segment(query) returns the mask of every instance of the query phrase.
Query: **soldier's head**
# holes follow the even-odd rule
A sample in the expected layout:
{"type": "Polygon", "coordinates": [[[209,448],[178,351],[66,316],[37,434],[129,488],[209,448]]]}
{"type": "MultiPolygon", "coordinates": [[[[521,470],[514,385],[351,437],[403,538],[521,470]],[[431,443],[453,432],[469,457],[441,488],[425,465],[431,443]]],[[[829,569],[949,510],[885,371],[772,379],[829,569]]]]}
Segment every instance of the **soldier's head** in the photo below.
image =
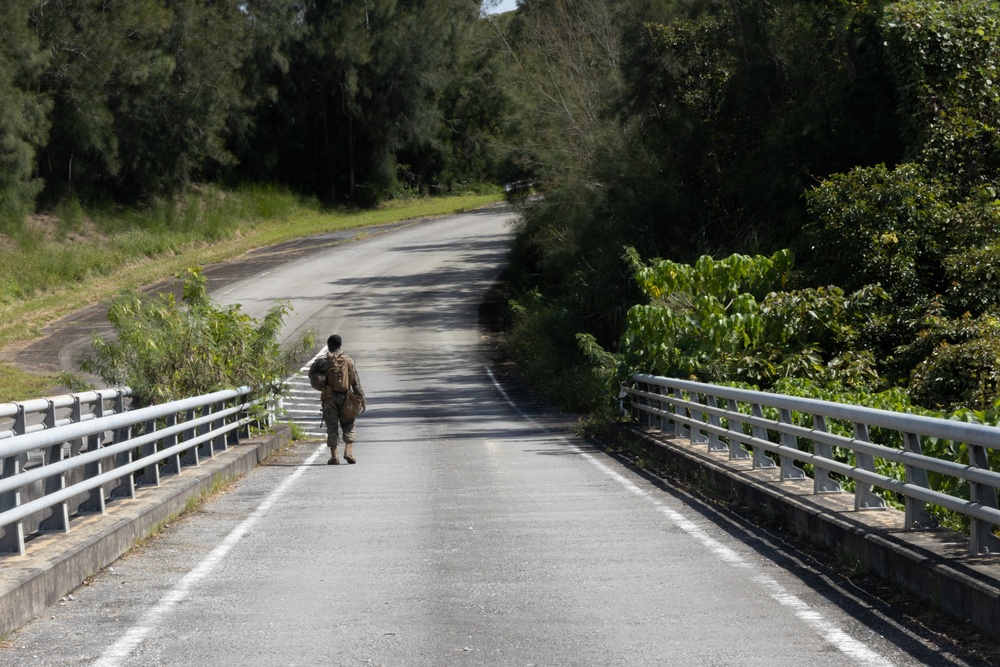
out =
{"type": "Polygon", "coordinates": [[[339,350],[342,344],[342,339],[340,335],[334,334],[329,337],[327,343],[328,351],[333,352],[339,350]]]}

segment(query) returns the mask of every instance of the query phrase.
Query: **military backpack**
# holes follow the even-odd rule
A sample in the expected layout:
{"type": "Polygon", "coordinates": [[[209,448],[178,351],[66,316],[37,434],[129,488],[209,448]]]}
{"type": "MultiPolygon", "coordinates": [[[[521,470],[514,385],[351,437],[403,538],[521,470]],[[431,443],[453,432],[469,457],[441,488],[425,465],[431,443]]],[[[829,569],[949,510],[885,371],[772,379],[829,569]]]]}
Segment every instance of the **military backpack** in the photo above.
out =
{"type": "Polygon", "coordinates": [[[348,356],[342,354],[329,354],[330,366],[326,375],[326,391],[330,393],[346,393],[350,386],[350,368],[348,356]]]}

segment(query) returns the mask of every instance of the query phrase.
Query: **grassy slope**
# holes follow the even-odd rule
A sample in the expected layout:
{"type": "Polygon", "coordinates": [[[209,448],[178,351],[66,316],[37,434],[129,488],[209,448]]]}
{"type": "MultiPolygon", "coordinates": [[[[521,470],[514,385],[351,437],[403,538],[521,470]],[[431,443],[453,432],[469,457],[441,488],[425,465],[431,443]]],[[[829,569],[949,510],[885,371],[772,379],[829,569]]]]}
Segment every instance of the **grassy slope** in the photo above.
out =
{"type": "MultiPolygon", "coordinates": [[[[332,230],[355,229],[397,221],[440,216],[473,209],[502,200],[502,195],[478,195],[412,200],[369,211],[341,212],[322,211],[312,205],[277,206],[278,214],[260,214],[259,206],[249,210],[239,194],[230,197],[238,201],[204,222],[215,230],[202,239],[190,226],[199,227],[198,219],[164,224],[156,219],[142,228],[142,222],[117,220],[90,227],[91,234],[66,233],[65,227],[45,237],[39,235],[17,244],[8,238],[0,248],[0,350],[37,337],[42,327],[81,307],[91,305],[126,288],[136,288],[175,276],[189,266],[202,266],[235,258],[253,249],[332,230]],[[91,258],[71,271],[55,271],[53,265],[65,262],[64,257],[91,258]]],[[[45,394],[58,383],[57,378],[34,376],[0,362],[0,402],[31,399],[45,394]]]]}

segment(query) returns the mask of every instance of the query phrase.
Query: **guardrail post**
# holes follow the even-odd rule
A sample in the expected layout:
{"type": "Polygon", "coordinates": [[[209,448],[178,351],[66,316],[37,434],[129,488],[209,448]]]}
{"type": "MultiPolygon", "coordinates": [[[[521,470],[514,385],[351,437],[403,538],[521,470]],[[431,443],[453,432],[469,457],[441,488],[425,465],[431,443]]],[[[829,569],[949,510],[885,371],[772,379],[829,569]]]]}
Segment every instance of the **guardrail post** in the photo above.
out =
{"type": "Polygon", "coordinates": [[[674,433],[678,437],[685,437],[691,439],[692,429],[689,422],[684,417],[690,417],[690,413],[687,408],[679,403],[684,401],[683,392],[680,388],[674,388],[673,394],[676,401],[673,405],[673,413],[681,419],[674,421],[675,425],[674,433]]]}
{"type": "MultiPolygon", "coordinates": [[[[832,478],[829,470],[814,464],[814,493],[827,493],[842,492],[842,485],[832,478]]],[[[831,444],[818,440],[813,440],[814,453],[818,456],[833,461],[834,457],[831,444]]],[[[825,415],[813,414],[814,430],[824,433],[828,433],[825,415]]]]}
{"type": "MultiPolygon", "coordinates": [[[[878,509],[885,509],[885,500],[872,491],[872,485],[856,479],[855,490],[855,510],[878,509]]],[[[874,456],[855,450],[855,466],[869,472],[876,472],[874,456]]],[[[870,442],[869,430],[866,423],[856,422],[854,426],[855,439],[864,442],[870,442]]]]}
{"type": "MultiPolygon", "coordinates": [[[[69,513],[68,502],[63,502],[51,507],[51,514],[40,522],[38,528],[39,532],[69,532],[69,513]]],[[[66,485],[66,478],[64,472],[47,478],[43,482],[43,495],[50,495],[63,489],[66,485]]],[[[64,443],[58,443],[45,448],[43,452],[43,465],[48,465],[63,460],[64,456],[64,443]]],[[[49,399],[43,422],[46,429],[54,428],[56,420],[54,403],[49,399]]],[[[74,401],[75,412],[79,412],[79,398],[74,401]]]]}
{"type": "MultiPolygon", "coordinates": [[[[25,555],[24,528],[23,520],[12,524],[3,526],[4,534],[0,539],[0,553],[25,555]]],[[[19,474],[27,460],[26,453],[2,458],[0,462],[0,478],[5,479],[19,474]]],[[[21,492],[19,488],[5,493],[0,494],[0,513],[21,505],[21,492]]],[[[12,431],[17,435],[22,435],[26,432],[27,424],[23,405],[18,402],[12,431]]]]}
{"type": "MultiPolygon", "coordinates": [[[[648,413],[642,408],[646,401],[645,397],[641,396],[633,396],[632,407],[633,417],[641,428],[648,425],[649,421],[648,413]]],[[[639,392],[647,391],[645,383],[637,382],[634,389],[639,392]]]]}
{"type": "MultiPolygon", "coordinates": [[[[905,497],[904,529],[909,530],[934,527],[936,523],[926,510],[924,502],[909,497],[905,497]]],[[[907,482],[926,489],[930,488],[927,472],[925,469],[909,465],[904,465],[907,482]]],[[[904,451],[918,455],[922,455],[922,447],[919,434],[902,432],[904,451]]]]}
{"type": "MultiPolygon", "coordinates": [[[[24,526],[22,520],[3,527],[5,533],[0,539],[0,553],[25,555],[24,532],[24,526]]],[[[26,456],[22,455],[15,455],[3,458],[0,464],[0,478],[7,478],[19,474],[26,456]]],[[[0,494],[0,512],[15,508],[21,504],[21,494],[19,489],[0,494]]],[[[14,419],[13,432],[17,435],[25,434],[26,428],[26,420],[23,405],[17,403],[17,412],[14,419]]]]}
{"type": "MultiPolygon", "coordinates": [[[[132,473],[128,473],[118,478],[113,484],[109,491],[109,497],[115,499],[127,498],[131,499],[135,497],[135,475],[132,473]]],[[[132,462],[133,458],[132,450],[119,453],[115,457],[115,468],[125,466],[132,462]]],[[[131,436],[131,427],[123,427],[114,431],[114,442],[117,444],[129,440],[131,436]]]]}
{"type": "Polygon", "coordinates": [[[16,403],[17,409],[14,419],[14,423],[12,428],[14,435],[23,435],[26,431],[26,419],[23,405],[19,403],[16,403]]]}
{"type": "MultiPolygon", "coordinates": [[[[165,460],[160,470],[161,475],[179,474],[181,470],[181,459],[179,454],[174,454],[165,460]]],[[[169,449],[178,443],[178,439],[176,434],[171,434],[163,437],[162,442],[163,449],[169,449]]],[[[170,414],[165,417],[165,426],[167,430],[176,425],[177,421],[177,414],[170,414]]]]}
{"type": "MultiPolygon", "coordinates": [[[[158,461],[146,466],[141,473],[137,473],[134,478],[134,483],[136,487],[145,486],[160,486],[160,469],[158,461]]],[[[157,441],[144,444],[141,449],[140,458],[144,458],[155,455],[157,451],[157,441]]],[[[144,425],[144,435],[148,435],[153,433],[157,430],[155,420],[147,420],[144,425]]]]}
{"type": "MultiPolygon", "coordinates": [[[[243,410],[239,410],[231,419],[235,426],[229,430],[226,435],[226,446],[230,447],[238,445],[240,441],[240,432],[243,428],[234,424],[242,419],[243,410]]],[[[238,396],[235,400],[240,402],[241,406],[246,397],[242,396],[238,396]]]]}
{"type": "MultiPolygon", "coordinates": [[[[213,440],[213,451],[225,451],[227,448],[227,440],[228,432],[222,432],[226,424],[224,416],[218,416],[212,423],[212,427],[218,434],[213,440]]],[[[214,405],[215,414],[222,413],[225,409],[225,401],[219,401],[214,405]]]]}
{"type": "MultiPolygon", "coordinates": [[[[111,488],[109,492],[109,498],[135,498],[135,482],[133,473],[129,473],[119,478],[111,488]]],[[[114,431],[113,438],[116,444],[128,441],[131,437],[131,426],[125,426],[114,431]]],[[[115,458],[115,468],[125,466],[133,461],[132,450],[117,454],[115,458]]],[[[124,413],[123,398],[119,393],[116,399],[116,414],[124,413]]]]}
{"type": "MultiPolygon", "coordinates": [[[[81,399],[79,395],[74,395],[71,410],[71,421],[74,423],[79,423],[83,421],[82,416],[83,408],[81,399]]],[[[86,441],[82,436],[69,441],[69,458],[79,455],[83,449],[86,441]]],[[[95,418],[103,414],[103,399],[98,391],[98,400],[94,406],[90,408],[90,412],[95,416],[95,418]]],[[[75,474],[81,474],[86,475],[86,468],[83,470],[77,470],[75,474]]],[[[68,483],[72,483],[77,480],[70,478],[68,483]]],[[[73,511],[79,511],[78,507],[73,511]]]]}
{"type": "MultiPolygon", "coordinates": [[[[87,498],[78,505],[77,512],[83,514],[98,513],[102,514],[106,513],[105,493],[104,486],[89,490],[87,498]]],[[[89,479],[102,474],[103,465],[101,461],[85,464],[83,472],[84,479],[89,479]]],[[[90,435],[87,440],[87,452],[96,451],[103,447],[104,433],[90,435]]],[[[105,414],[104,400],[98,400],[93,407],[92,412],[96,418],[102,418],[105,414]]]]}
{"type": "MultiPolygon", "coordinates": [[[[796,480],[805,479],[806,475],[803,469],[795,464],[794,458],[784,455],[780,455],[780,480],[796,480]]],[[[787,448],[799,450],[797,439],[793,434],[787,433],[781,430],[780,435],[781,445],[787,448]]],[[[780,409],[779,413],[781,423],[793,425],[791,411],[787,409],[780,409]]]]}
{"type": "Polygon", "coordinates": [[[669,387],[665,384],[657,385],[659,395],[664,396],[660,400],[661,409],[667,414],[661,419],[661,430],[664,434],[677,437],[680,433],[680,425],[675,417],[677,408],[671,397],[672,393],[669,387]]]}
{"type": "MultiPolygon", "coordinates": [[[[721,419],[716,410],[718,407],[716,397],[711,394],[707,394],[705,398],[705,402],[711,410],[708,413],[708,423],[712,426],[722,429],[721,419]]],[[[728,450],[727,446],[722,440],[719,434],[714,430],[709,432],[708,447],[709,452],[723,452],[728,450]]]]}
{"type": "MultiPolygon", "coordinates": [[[[22,556],[25,554],[24,529],[23,521],[19,521],[12,524],[3,526],[4,534],[0,539],[0,553],[15,554],[22,556]]],[[[21,456],[9,456],[2,459],[2,470],[0,470],[0,478],[6,479],[20,473],[21,467],[21,456]]],[[[21,503],[21,494],[19,489],[0,494],[0,513],[18,507],[21,503]]]]}
{"type": "MultiPolygon", "coordinates": [[[[705,414],[702,410],[694,409],[689,409],[688,414],[691,419],[691,426],[689,430],[689,437],[692,445],[699,444],[709,444],[710,438],[705,435],[702,430],[697,424],[705,422],[705,414]]],[[[700,394],[689,392],[690,403],[701,403],[702,399],[700,394]]]]}
{"type": "MultiPolygon", "coordinates": [[[[734,417],[733,415],[741,415],[738,404],[735,399],[727,399],[728,411],[727,418],[728,430],[740,436],[744,436],[743,425],[743,421],[734,417]]],[[[729,438],[729,456],[730,460],[742,460],[749,459],[751,455],[747,450],[741,440],[737,437],[731,435],[729,438]]]]}
{"type": "MultiPolygon", "coordinates": [[[[972,517],[970,521],[970,552],[974,555],[990,553],[1000,553],[1000,539],[993,534],[993,523],[972,517]]],[[[971,502],[978,503],[985,507],[997,509],[997,489],[990,485],[969,481],[969,496],[971,502]]],[[[967,444],[970,465],[975,468],[990,470],[986,447],[977,445],[967,444]]]]}
{"type": "MultiPolygon", "coordinates": [[[[240,438],[250,438],[250,424],[249,420],[237,430],[236,440],[238,444],[240,438]]],[[[236,419],[241,421],[251,414],[247,403],[243,403],[243,409],[236,415],[236,419]]]]}
{"type": "MultiPolygon", "coordinates": [[[[767,454],[766,450],[759,446],[752,446],[753,458],[752,469],[767,469],[776,467],[775,463],[767,454]]],[[[752,429],[754,438],[761,440],[768,441],[767,429],[763,426],[753,424],[752,429]]],[[[751,412],[754,417],[760,419],[764,418],[761,404],[753,403],[751,412]]]]}
{"type": "MultiPolygon", "coordinates": [[[[82,404],[79,396],[74,394],[71,410],[71,422],[78,423],[82,421],[82,404]]],[[[80,437],[69,441],[69,456],[72,457],[78,455],[84,447],[84,438],[80,437]]],[[[99,395],[97,404],[91,408],[91,413],[96,417],[103,413],[103,401],[99,395]]]]}
{"type": "MultiPolygon", "coordinates": [[[[212,438],[202,442],[198,447],[198,453],[199,459],[210,459],[214,456],[212,438]]],[[[208,435],[212,429],[212,425],[210,421],[209,423],[201,424],[198,428],[198,435],[203,436],[208,435]]],[[[203,405],[201,409],[201,416],[206,417],[212,414],[212,405],[203,405]]]]}
{"type": "MultiPolygon", "coordinates": [[[[196,466],[200,464],[198,446],[193,446],[184,451],[181,457],[180,462],[182,466],[196,466]]],[[[194,428],[187,428],[182,433],[182,442],[190,442],[195,436],[195,432],[194,428]]],[[[195,410],[191,408],[186,411],[185,421],[189,423],[195,419],[195,410]]]]}
{"type": "MultiPolygon", "coordinates": [[[[669,419],[665,419],[662,413],[665,411],[665,403],[660,397],[656,399],[650,399],[651,405],[657,412],[650,414],[650,424],[653,425],[655,419],[655,427],[662,433],[666,433],[669,419]]],[[[662,395],[662,387],[657,384],[652,385],[647,385],[649,392],[658,396],[662,395]]]]}
{"type": "MultiPolygon", "coordinates": [[[[656,393],[664,397],[658,400],[658,406],[661,412],[671,414],[674,412],[672,404],[669,399],[669,389],[663,385],[656,384],[656,393]]],[[[674,435],[676,432],[676,421],[668,414],[664,415],[659,415],[660,432],[666,435],[674,435]]]]}

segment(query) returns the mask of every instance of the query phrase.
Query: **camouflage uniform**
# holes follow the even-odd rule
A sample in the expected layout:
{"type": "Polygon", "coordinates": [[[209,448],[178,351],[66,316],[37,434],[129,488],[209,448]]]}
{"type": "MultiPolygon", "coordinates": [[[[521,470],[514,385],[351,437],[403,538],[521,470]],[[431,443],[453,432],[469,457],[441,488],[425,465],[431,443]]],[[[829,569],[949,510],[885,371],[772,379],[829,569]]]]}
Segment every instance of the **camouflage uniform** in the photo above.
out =
{"type": "MultiPolygon", "coordinates": [[[[334,393],[323,389],[322,402],[322,412],[327,431],[327,444],[333,455],[331,462],[337,459],[336,452],[339,442],[339,429],[342,429],[344,441],[347,446],[345,457],[349,462],[354,463],[351,447],[355,439],[355,418],[347,419],[341,415],[341,410],[347,397],[346,393],[334,393]]],[[[325,379],[331,364],[331,355],[327,354],[314,361],[309,370],[310,383],[315,387],[325,385],[325,379]]],[[[342,356],[347,361],[350,385],[353,391],[364,400],[364,394],[355,362],[349,356],[338,350],[332,356],[342,356]]]]}

